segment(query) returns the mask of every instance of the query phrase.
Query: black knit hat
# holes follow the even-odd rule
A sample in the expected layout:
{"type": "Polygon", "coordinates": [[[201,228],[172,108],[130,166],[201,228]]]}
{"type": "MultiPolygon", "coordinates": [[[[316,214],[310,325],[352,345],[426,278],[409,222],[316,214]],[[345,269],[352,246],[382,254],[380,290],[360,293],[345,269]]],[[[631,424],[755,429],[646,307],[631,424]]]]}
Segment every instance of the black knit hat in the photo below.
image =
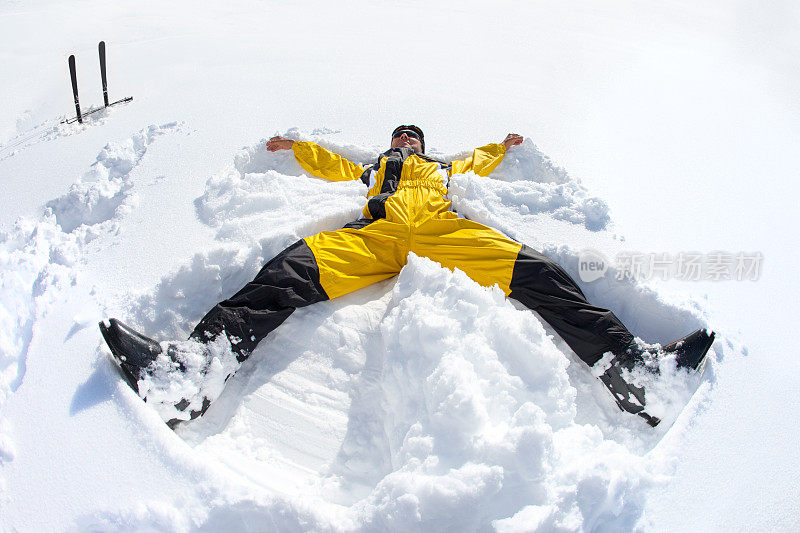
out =
{"type": "Polygon", "coordinates": [[[421,144],[422,153],[425,154],[425,146],[424,135],[422,131],[418,126],[412,125],[401,125],[394,129],[392,133],[392,140],[395,134],[399,131],[406,130],[412,131],[418,134],[421,144]]]}

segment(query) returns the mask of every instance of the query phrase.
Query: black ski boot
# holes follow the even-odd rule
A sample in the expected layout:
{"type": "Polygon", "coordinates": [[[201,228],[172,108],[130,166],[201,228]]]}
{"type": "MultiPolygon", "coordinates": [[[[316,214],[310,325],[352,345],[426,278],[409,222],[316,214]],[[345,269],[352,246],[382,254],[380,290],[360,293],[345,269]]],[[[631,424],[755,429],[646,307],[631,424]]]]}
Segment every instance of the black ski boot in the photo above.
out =
{"type": "MultiPolygon", "coordinates": [[[[99,323],[101,333],[109,348],[115,361],[122,371],[126,381],[133,390],[147,403],[147,398],[140,395],[138,381],[147,375],[148,369],[163,351],[159,343],[143,335],[116,319],[110,318],[108,326],[103,322],[99,323]]],[[[211,402],[205,397],[200,410],[190,410],[189,415],[192,420],[199,417],[207,410],[211,402]]],[[[167,354],[173,362],[177,363],[179,371],[185,371],[185,367],[175,355],[172,345],[167,350],[167,354]]],[[[184,412],[190,404],[189,400],[183,399],[174,406],[179,411],[184,412]]],[[[165,422],[173,430],[181,419],[173,419],[165,422]]]]}

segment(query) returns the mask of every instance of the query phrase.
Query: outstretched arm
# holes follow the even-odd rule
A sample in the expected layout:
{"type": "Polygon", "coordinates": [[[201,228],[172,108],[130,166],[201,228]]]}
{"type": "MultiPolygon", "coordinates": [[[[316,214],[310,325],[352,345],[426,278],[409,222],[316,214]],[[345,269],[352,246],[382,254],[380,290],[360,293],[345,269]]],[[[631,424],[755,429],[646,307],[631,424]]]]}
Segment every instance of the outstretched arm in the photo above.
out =
{"type": "Polygon", "coordinates": [[[509,133],[503,141],[499,143],[494,143],[475,149],[472,155],[464,160],[453,161],[452,164],[451,174],[463,173],[472,171],[481,176],[487,176],[499,165],[508,149],[512,146],[518,145],[522,143],[524,138],[517,134],[509,133]]]}
{"type": "Polygon", "coordinates": [[[274,136],[266,142],[267,151],[292,150],[298,163],[313,176],[333,181],[347,181],[359,179],[364,170],[362,166],[351,162],[339,155],[335,154],[312,142],[297,141],[279,136],[274,136]]]}

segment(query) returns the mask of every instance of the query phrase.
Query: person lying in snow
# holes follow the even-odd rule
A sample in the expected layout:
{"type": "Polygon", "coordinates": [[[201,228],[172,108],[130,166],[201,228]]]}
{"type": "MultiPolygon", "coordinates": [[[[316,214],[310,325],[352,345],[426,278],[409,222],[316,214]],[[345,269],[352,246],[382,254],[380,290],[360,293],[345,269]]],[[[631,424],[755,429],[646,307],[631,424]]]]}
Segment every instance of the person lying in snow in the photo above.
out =
{"type": "Polygon", "coordinates": [[[639,342],[610,310],[591,305],[573,279],[553,260],[489,227],[458,216],[447,199],[449,178],[454,174],[469,172],[486,177],[499,165],[508,149],[523,142],[523,136],[511,133],[501,142],[476,148],[470,157],[447,163],[425,155],[425,138],[420,127],[402,124],[392,132],[390,148],[372,166],[360,166],[313,143],[273,136],[266,144],[268,151],[291,150],[299,164],[311,175],[333,181],[360,180],[369,188],[362,217],[335,231],[326,231],[298,240],[267,263],[250,284],[206,313],[187,341],[158,344],[115,319],[99,324],[104,337],[134,391],[156,408],[171,427],[181,421],[201,416],[221,393],[225,383],[267,334],[279,326],[297,308],[337,297],[399,274],[410,252],[430,258],[448,268],[458,268],[484,287],[497,285],[508,295],[538,313],[564,340],[583,362],[592,367],[608,352],[614,356],[600,378],[622,410],[639,415],[654,427],[660,420],[646,412],[645,390],[626,381],[626,371],[648,366],[665,351],[674,351],[678,366],[697,369],[713,341],[713,334],[701,329],[660,350],[639,342]]]}

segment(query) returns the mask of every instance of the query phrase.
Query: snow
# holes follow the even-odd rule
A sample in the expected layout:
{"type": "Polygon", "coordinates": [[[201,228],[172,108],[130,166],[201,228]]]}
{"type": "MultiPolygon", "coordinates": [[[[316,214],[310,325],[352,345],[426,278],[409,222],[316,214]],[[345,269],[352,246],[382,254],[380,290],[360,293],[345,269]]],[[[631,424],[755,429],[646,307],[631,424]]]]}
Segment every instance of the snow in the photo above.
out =
{"type": "MultiPolygon", "coordinates": [[[[791,3],[774,2],[757,10],[743,3],[568,2],[555,5],[388,3],[294,5],[246,0],[217,5],[143,0],[122,6],[38,0],[0,6],[0,65],[9,75],[0,88],[0,185],[0,529],[106,531],[532,531],[795,530],[800,520],[796,433],[799,391],[790,304],[797,294],[796,206],[798,162],[798,11],[791,3]],[[203,418],[168,429],[157,412],[137,398],[111,363],[95,324],[114,316],[160,340],[183,340],[206,310],[250,280],[267,260],[299,238],[355,220],[363,207],[365,187],[359,182],[334,183],[308,177],[288,152],[267,153],[263,141],[276,133],[316,142],[359,163],[380,154],[394,125],[412,122],[424,128],[429,153],[448,160],[513,131],[526,136],[488,180],[469,173],[453,177],[449,193],[457,212],[491,226],[556,259],[577,280],[580,252],[762,251],[766,260],[759,281],[649,282],[618,279],[615,267],[582,286],[589,300],[612,309],[635,334],[648,342],[667,343],[700,326],[718,333],[704,377],[678,375],[666,361],[659,379],[642,375],[662,424],[655,429],[617,409],[597,378],[537,316],[464,275],[412,254],[398,277],[298,311],[258,346],[203,418]],[[111,100],[133,95],[134,101],[94,114],[83,125],[59,123],[73,112],[65,58],[75,53],[83,108],[100,102],[95,46],[106,40],[111,100]]],[[[228,374],[222,349],[215,387],[228,374]]]]}

